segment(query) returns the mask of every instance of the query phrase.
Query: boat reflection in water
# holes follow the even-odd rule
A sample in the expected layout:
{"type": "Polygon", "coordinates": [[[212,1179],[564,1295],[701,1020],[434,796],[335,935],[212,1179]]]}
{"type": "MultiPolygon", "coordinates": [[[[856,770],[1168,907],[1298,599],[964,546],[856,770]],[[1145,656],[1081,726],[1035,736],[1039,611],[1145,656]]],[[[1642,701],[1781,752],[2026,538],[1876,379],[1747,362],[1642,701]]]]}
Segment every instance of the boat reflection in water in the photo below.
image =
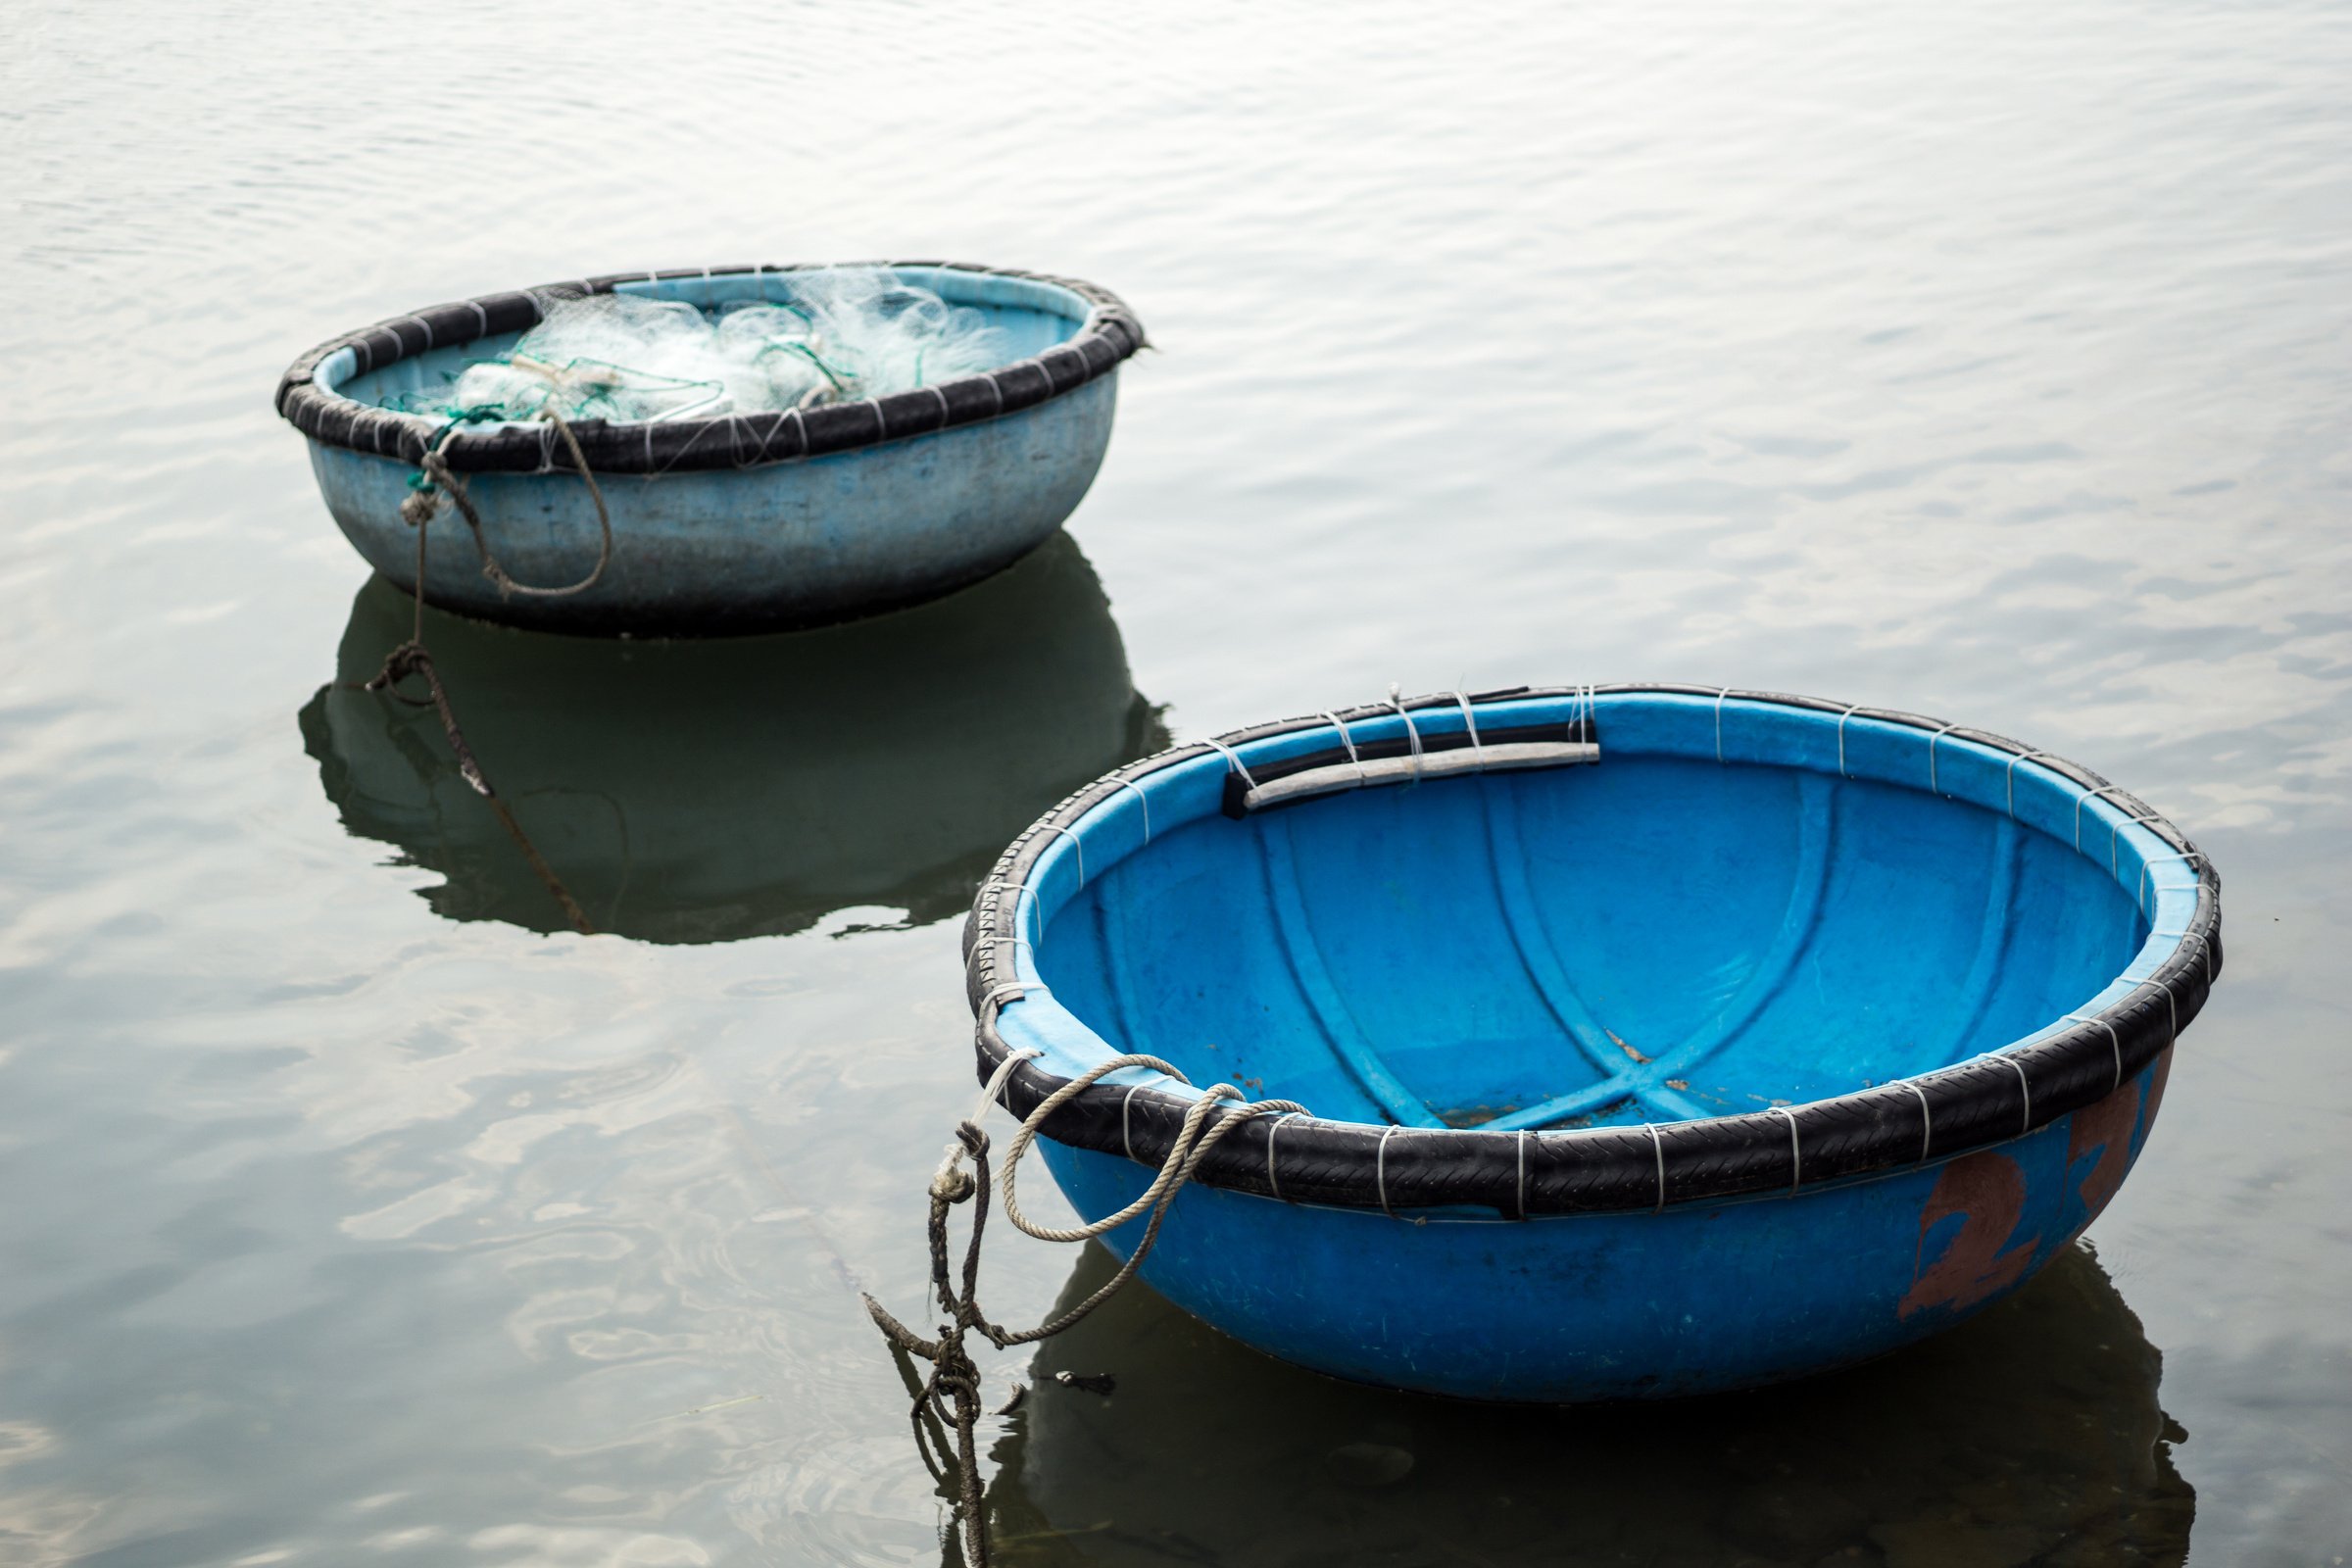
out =
{"type": "MultiPolygon", "coordinates": [[[[711,942],[802,931],[838,908],[883,906],[918,925],[962,912],[1001,848],[1053,801],[1113,766],[1168,743],[1156,713],[1133,688],[1119,633],[1098,577],[1069,536],[1058,534],[1014,566],[968,590],[916,609],[834,628],[780,636],[653,644],[516,632],[426,610],[423,635],[481,768],[594,929],[660,943],[711,942]]],[[[491,808],[463,781],[433,711],[339,685],[321,690],[300,712],[302,735],[346,826],[447,879],[423,895],[439,914],[558,931],[573,923],[491,808]]],[[[365,682],[411,630],[411,600],[378,578],[359,592],[338,655],[338,681],[365,682]]]]}
{"type": "MultiPolygon", "coordinates": [[[[1137,1282],[1074,1329],[1040,1347],[1034,1384],[996,1446],[989,1513],[1000,1564],[1425,1565],[1430,1564],[1790,1565],[2178,1564],[2185,1559],[2195,1494],[2174,1469],[2168,1446],[2185,1437],[2157,1403],[2161,1357],[2092,1254],[2066,1250],[2030,1288],[1959,1328],[1871,1365],[1763,1392],[1651,1405],[1560,1409],[1487,1405],[1391,1394],[1324,1378],[1260,1355],[1196,1322],[1137,1282]],[[1052,1381],[1060,1372],[1115,1375],[1109,1396],[1052,1381]]],[[[1069,1309],[1110,1275],[1108,1254],[1091,1246],[1055,1309],[1069,1309]]]]}

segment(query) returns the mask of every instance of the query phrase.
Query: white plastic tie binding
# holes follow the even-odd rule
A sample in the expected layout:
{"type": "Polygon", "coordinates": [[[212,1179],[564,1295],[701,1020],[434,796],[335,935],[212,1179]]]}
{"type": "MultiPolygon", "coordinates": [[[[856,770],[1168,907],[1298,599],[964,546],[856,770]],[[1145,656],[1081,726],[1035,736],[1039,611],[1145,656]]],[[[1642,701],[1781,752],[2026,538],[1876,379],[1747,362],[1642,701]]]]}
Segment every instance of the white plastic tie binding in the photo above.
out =
{"type": "Polygon", "coordinates": [[[1281,1127],[1294,1116],[1304,1113],[1298,1111],[1290,1111],[1277,1116],[1268,1124],[1266,1164],[1267,1178],[1271,1195],[1279,1200],[1289,1202],[1295,1200],[1284,1198],[1280,1191],[1276,1161],[1276,1137],[1281,1127]]]}
{"type": "MultiPolygon", "coordinates": [[[[2152,858],[2143,863],[2135,896],[2135,905],[2144,905],[2151,889],[2150,875],[2155,866],[2176,863],[2203,865],[2205,858],[2201,853],[2193,850],[2172,855],[2152,858]]],[[[2196,887],[2203,881],[2201,872],[2184,888],[2178,884],[2170,886],[2156,885],[2152,890],[2160,895],[2169,891],[2185,891],[2196,887]]]]}
{"type": "Polygon", "coordinates": [[[1131,1104],[1134,1095],[1146,1085],[1140,1083],[1129,1087],[1121,1101],[1122,1145],[1126,1156],[1131,1160],[1137,1159],[1132,1145],[1131,1124],[1131,1104]]]}
{"type": "Polygon", "coordinates": [[[2120,1035],[2112,1023],[2102,1017],[2093,1014],[2070,1013],[2061,1021],[2077,1023],[2103,1028],[2109,1034],[2113,1055],[2113,1073],[2110,1094],[2120,1088],[2123,1075],[2120,1035]]]}
{"type": "Polygon", "coordinates": [[[1667,1182],[1662,1138],[1659,1128],[1653,1123],[1643,1123],[1653,1144],[1656,1167],[1656,1201],[1652,1213],[1662,1213],[1666,1205],[1667,1182]]]}
{"type": "Polygon", "coordinates": [[[1801,1152],[1799,1144],[1798,1123],[1789,1107],[1775,1105],[1767,1108],[1786,1119],[1788,1127],[1792,1163],[1792,1178],[1789,1192],[1792,1197],[1798,1192],[1801,1181],[1801,1152]]]}
{"type": "Polygon", "coordinates": [[[1376,1152],[1376,1186],[1381,1208],[1384,1214],[1392,1219],[1396,1217],[1389,1201],[1385,1182],[1385,1156],[1388,1141],[1401,1128],[1392,1125],[1384,1129],[1376,1152]]]}
{"type": "Polygon", "coordinates": [[[1086,881],[1082,840],[1076,832],[1064,826],[1050,822],[1038,823],[1037,832],[1054,834],[1067,841],[1072,847],[1076,861],[1078,890],[1083,891],[1086,881]]]}
{"type": "Polygon", "coordinates": [[[2155,980],[2142,981],[2143,986],[2153,987],[2163,995],[2167,1003],[2168,1014],[2168,1049],[2178,1043],[2178,1030],[2177,999],[2171,987],[2155,980]]]}
{"type": "Polygon", "coordinates": [[[1528,1217],[1526,1195],[1526,1152],[1528,1132],[1522,1128],[1516,1134],[1516,1170],[1517,1219],[1524,1222],[1528,1217]]]}
{"type": "Polygon", "coordinates": [[[1152,833],[1149,796],[1137,783],[1121,775],[1112,774],[1109,778],[1110,783],[1128,790],[1137,798],[1142,811],[1143,841],[1146,846],[1152,842],[1152,833]]]}
{"type": "Polygon", "coordinates": [[[2016,1072],[2020,1082],[2022,1107],[2021,1134],[2032,1130],[2030,1082],[2023,1062],[2016,1055],[2000,1053],[1988,1053],[1983,1059],[1994,1060],[2006,1065],[2016,1072]]]}
{"type": "Polygon", "coordinates": [[[2111,827],[2111,876],[2120,877],[2120,828],[2126,825],[2142,826],[2163,820],[2161,813],[2151,813],[2131,818],[2127,821],[2119,821],[2111,827]]]}
{"type": "Polygon", "coordinates": [[[1006,1054],[981,1090],[974,1107],[967,1119],[976,1126],[982,1122],[991,1105],[1003,1105],[1002,1097],[1010,1079],[1021,1062],[1042,1056],[1043,1053],[1036,1048],[1024,1048],[1006,1054]]]}
{"type": "Polygon", "coordinates": [[[1452,693],[1463,717],[1467,735],[1473,754],[1483,754],[1484,749],[1470,702],[1463,690],[1457,686],[1452,693]]]}
{"type": "Polygon", "coordinates": [[[1930,1157],[1932,1135],[1932,1110],[1923,1087],[1915,1081],[1906,1080],[1905,1085],[1918,1100],[1922,1113],[1922,1140],[1919,1159],[1924,1164],[1930,1157]]]}
{"type": "MultiPolygon", "coordinates": [[[[1008,889],[1014,894],[1013,934],[1010,938],[999,937],[994,940],[1007,940],[1017,943],[1025,943],[1029,941],[1020,934],[1024,907],[1034,911],[1038,906],[1032,890],[1024,883],[1017,883],[999,878],[984,883],[981,890],[983,896],[993,892],[997,895],[997,906],[1001,910],[1004,893],[1008,889]]],[[[1038,934],[1042,934],[1042,927],[1037,927],[1038,934]]]]}
{"type": "Polygon", "coordinates": [[[1347,724],[1333,710],[1322,710],[1320,715],[1334,727],[1350,763],[1360,780],[1364,775],[1361,758],[1347,724]]]}
{"type": "Polygon", "coordinates": [[[1931,794],[1940,794],[1937,775],[1936,748],[1938,740],[1959,726],[1948,722],[1929,737],[1928,754],[1931,794]]]}
{"type": "Polygon", "coordinates": [[[1402,719],[1406,732],[1412,764],[1413,781],[1418,783],[1422,770],[1423,748],[1420,736],[1411,715],[1401,701],[1399,683],[1392,682],[1389,688],[1389,705],[1402,719]]]}
{"type": "Polygon", "coordinates": [[[1838,726],[1838,765],[1841,778],[1851,778],[1847,765],[1845,735],[1846,722],[1861,705],[1850,705],[1840,715],[1838,726]]]}
{"type": "Polygon", "coordinates": [[[2015,808],[2015,771],[2019,761],[2043,760],[2052,760],[2050,754],[2031,750],[2020,753],[2012,754],[2006,767],[2006,813],[2014,821],[2016,816],[2015,808]]]}
{"type": "Polygon", "coordinates": [[[2104,799],[2120,791],[2120,787],[2111,784],[2098,786],[2079,796],[2075,803],[2074,817],[2074,847],[2079,854],[2082,849],[2081,835],[2082,810],[2083,806],[2093,799],[2104,799]]]}
{"type": "Polygon", "coordinates": [[[1223,755],[1229,765],[1229,771],[1239,776],[1243,781],[1245,788],[1254,788],[1256,782],[1235,749],[1223,741],[1215,738],[1203,739],[1202,744],[1223,755]]]}
{"type": "Polygon", "coordinates": [[[1714,705],[1714,725],[1715,759],[1720,765],[1724,762],[1723,734],[1723,711],[1724,704],[1732,689],[1727,686],[1720,689],[1714,705]]]}
{"type": "Polygon", "coordinates": [[[2176,940],[2182,942],[2193,940],[2198,944],[2203,958],[2206,983],[2209,991],[2214,980],[2212,945],[2204,933],[2193,931],[2182,931],[2176,940]]]}

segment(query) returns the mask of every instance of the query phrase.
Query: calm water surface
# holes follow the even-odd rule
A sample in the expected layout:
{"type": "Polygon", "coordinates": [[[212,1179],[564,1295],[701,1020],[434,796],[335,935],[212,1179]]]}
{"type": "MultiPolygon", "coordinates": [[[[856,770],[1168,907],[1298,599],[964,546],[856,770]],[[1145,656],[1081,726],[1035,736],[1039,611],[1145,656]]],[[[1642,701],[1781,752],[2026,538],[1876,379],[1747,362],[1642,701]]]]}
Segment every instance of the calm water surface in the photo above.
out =
{"type": "MultiPolygon", "coordinates": [[[[2352,1553],[2352,1228],[2341,1193],[2352,1109],[2342,988],[2352,937],[2352,12],[2341,5],[1549,8],[661,7],[12,7],[0,74],[0,1562],[119,1565],[924,1563],[940,1558],[941,1495],[913,1460],[899,1380],[855,1298],[918,1299],[920,1186],[970,1083],[953,914],[1003,839],[1068,785],[1141,749],[1385,688],[1649,677],[1779,687],[1934,712],[2012,733],[2108,771],[2196,834],[2228,880],[2230,972],[2176,1062],[2162,1131],[2091,1243],[2014,1302],[1912,1355],[1776,1395],[1663,1411],[1491,1413],[1337,1388],[1260,1361],[1138,1296],[1040,1363],[1121,1373],[1111,1401],[1053,1385],[987,1434],[1007,1555],[1036,1563],[2336,1564],[2352,1553]],[[413,719],[318,687],[368,666],[399,621],[328,520],[269,392],[296,351],[345,326],[460,294],[625,266],[941,253],[1077,273],[1123,291],[1159,343],[1125,374],[1114,450],[1067,543],[964,598],[880,625],[728,649],[571,645],[437,624],[478,751],[612,935],[570,935],[413,719]]],[[[992,1260],[994,1309],[1021,1321],[1094,1279],[1102,1260],[1006,1240],[992,1260]]]]}

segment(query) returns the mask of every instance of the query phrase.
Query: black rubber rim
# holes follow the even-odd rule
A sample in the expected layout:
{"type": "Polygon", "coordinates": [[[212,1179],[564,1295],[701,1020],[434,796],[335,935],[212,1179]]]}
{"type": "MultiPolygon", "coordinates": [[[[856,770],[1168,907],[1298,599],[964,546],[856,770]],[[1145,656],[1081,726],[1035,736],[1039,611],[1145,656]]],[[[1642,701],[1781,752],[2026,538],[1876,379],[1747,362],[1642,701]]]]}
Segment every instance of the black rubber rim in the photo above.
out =
{"type": "MultiPolygon", "coordinates": [[[[335,337],[296,359],[279,379],[274,407],[305,435],[326,445],[416,465],[445,421],[372,406],[320,389],[313,379],[321,362],[349,348],[362,374],[418,354],[534,325],[542,318],[543,302],[612,292],[618,283],[773,273],[854,267],[940,270],[1027,280],[1066,289],[1086,301],[1090,311],[1077,334],[1034,357],[927,388],[811,410],[656,422],[582,420],[572,425],[594,471],[637,474],[750,467],[855,450],[1019,413],[1110,374],[1147,341],[1141,323],[1117,296],[1092,283],[1036,272],[950,262],[899,261],[697,268],[610,274],[433,306],[335,337]]],[[[570,460],[549,424],[464,426],[448,435],[440,451],[459,472],[542,472],[570,469],[570,460]]]]}
{"type": "MultiPolygon", "coordinates": [[[[1209,1185],[1323,1206],[1385,1210],[1476,1208],[1509,1219],[1563,1213],[1635,1211],[1795,1190],[1944,1160],[2021,1137],[2113,1094],[2165,1053],[2201,1009],[2222,967],[2218,875],[2180,830],[2094,772],[1998,735],[1914,714],[1789,695],[1672,684],[1622,684],[1584,688],[1517,688],[1470,695],[1470,706],[1592,693],[1679,695],[1779,705],[1900,724],[2003,751],[2093,791],[2172,846],[2198,874],[2189,928],[2155,973],[2120,1002],[2034,1045],[1787,1109],[1639,1127],[1515,1133],[1401,1128],[1302,1116],[1253,1119],[1222,1140],[1194,1178],[1209,1185]]],[[[1012,915],[1035,860],[1083,814],[1152,773],[1215,753],[1199,742],[1133,762],[1072,793],[1010,845],[978,895],[964,932],[967,999],[976,1018],[977,1076],[985,1083],[1008,1054],[987,998],[1014,980],[1012,915]]],[[[1043,1128],[1055,1141],[1158,1166],[1192,1102],[1159,1089],[1093,1086],[1062,1105],[1043,1128]]],[[[1022,1118],[1069,1080],[1023,1062],[1010,1076],[1002,1102],[1022,1118]]],[[[1217,738],[1229,746],[1331,724],[1322,713],[1234,731],[1217,738]]],[[[1406,710],[1455,709],[1456,697],[1448,693],[1405,701],[1406,710]]],[[[1338,710],[1344,722],[1395,712],[1386,705],[1338,710]]],[[[1500,718],[1478,727],[1490,744],[1511,737],[1500,718]]],[[[1459,735],[1428,737],[1429,747],[1468,744],[1459,735]]],[[[1562,725],[1537,726],[1544,738],[1559,738],[1562,725]]]]}

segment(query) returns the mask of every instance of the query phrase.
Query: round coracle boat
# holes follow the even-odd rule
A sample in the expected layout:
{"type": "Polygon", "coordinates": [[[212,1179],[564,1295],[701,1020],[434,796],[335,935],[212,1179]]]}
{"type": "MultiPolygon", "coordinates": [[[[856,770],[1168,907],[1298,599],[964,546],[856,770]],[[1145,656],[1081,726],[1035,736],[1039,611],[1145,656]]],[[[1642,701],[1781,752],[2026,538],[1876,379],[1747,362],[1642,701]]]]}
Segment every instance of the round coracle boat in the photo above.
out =
{"type": "MultiPolygon", "coordinates": [[[[1052,536],[1083,499],[1108,447],[1118,368],[1145,342],[1142,326],[1115,295],[1081,281],[957,263],[887,263],[816,268],[726,267],[617,274],[433,306],[326,342],[295,361],[279,381],[276,409],[306,436],[320,493],[345,535],[378,572],[407,590],[422,575],[424,600],[439,609],[507,623],[578,633],[687,636],[777,629],[844,620],[935,597],[994,573],[1052,536]],[[1002,363],[913,387],[809,406],[740,412],[716,396],[685,399],[650,417],[495,418],[453,398],[467,369],[505,358],[556,309],[604,296],[691,308],[713,320],[748,307],[785,307],[815,279],[877,274],[984,325],[1002,363]],[[440,464],[477,521],[410,525],[428,454],[440,464]]],[[[691,388],[693,383],[607,366],[608,380],[691,388]]]]}
{"type": "MultiPolygon", "coordinates": [[[[1128,1066],[1078,1092],[1043,1122],[1045,1160],[1071,1204],[1092,1222],[1143,1193],[1212,1081],[1308,1109],[1250,1117],[1201,1154],[1142,1269],[1162,1295],[1234,1338],[1302,1366],[1371,1384],[1492,1399],[1556,1401],[1686,1395],[1771,1383],[1878,1354],[1958,1321],[2015,1290],[2090,1224],[2143,1147],[2179,1033],[2197,1015],[2221,967],[2218,878],[2177,829],[2096,774],[1996,736],[1916,716],[1793,697],[1672,685],[1433,696],[1264,725],[1129,764],[1072,796],[1010,847],[976,902],[965,942],[982,1079],[1014,1058],[1002,1099],[1017,1116],[1118,1054],[1151,1054],[1175,1072],[1128,1066]]],[[[1125,1256],[1141,1226],[1104,1238],[1125,1256]]]]}

